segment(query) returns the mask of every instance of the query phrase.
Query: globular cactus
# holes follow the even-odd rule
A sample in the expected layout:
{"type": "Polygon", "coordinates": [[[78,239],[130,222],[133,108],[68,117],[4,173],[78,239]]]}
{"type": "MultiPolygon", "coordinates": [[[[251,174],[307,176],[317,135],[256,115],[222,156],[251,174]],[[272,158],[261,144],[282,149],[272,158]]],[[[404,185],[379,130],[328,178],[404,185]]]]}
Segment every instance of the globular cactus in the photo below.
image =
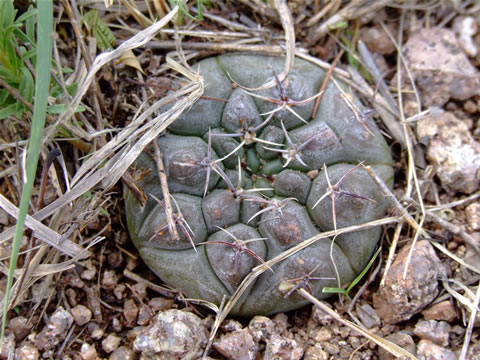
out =
{"type": "MultiPolygon", "coordinates": [[[[151,151],[144,152],[133,166],[133,177],[149,199],[143,204],[125,187],[126,215],[130,234],[144,261],[164,281],[189,297],[202,299],[219,304],[224,296],[231,296],[244,277],[255,267],[297,244],[322,232],[365,223],[383,217],[389,203],[360,163],[371,166],[387,184],[392,185],[393,174],[390,150],[371,117],[364,115],[369,112],[340,80],[328,82],[314,117],[312,112],[326,72],[299,58],[283,82],[276,76],[283,71],[284,58],[249,55],[229,54],[203,60],[196,65],[205,81],[205,99],[201,99],[172,124],[158,142],[163,158],[179,239],[173,240],[169,234],[157,167],[151,151]],[[271,80],[277,81],[277,85],[260,91],[249,91],[244,89],[259,87],[271,80]]],[[[335,287],[348,283],[363,270],[377,244],[381,230],[377,227],[339,235],[334,239],[324,238],[284,260],[263,273],[244,293],[232,311],[235,315],[248,316],[286,311],[302,306],[307,302],[291,289],[303,285],[318,298],[325,298],[324,287],[335,287]]]]}

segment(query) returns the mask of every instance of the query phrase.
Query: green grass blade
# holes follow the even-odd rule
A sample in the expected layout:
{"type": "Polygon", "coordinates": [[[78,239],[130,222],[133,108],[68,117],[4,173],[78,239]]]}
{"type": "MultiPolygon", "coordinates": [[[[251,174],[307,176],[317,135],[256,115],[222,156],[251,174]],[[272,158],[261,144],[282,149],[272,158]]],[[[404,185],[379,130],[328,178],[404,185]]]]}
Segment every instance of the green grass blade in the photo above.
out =
{"type": "Polygon", "coordinates": [[[37,56],[36,70],[37,78],[35,82],[35,98],[34,109],[27,155],[26,183],[23,186],[14,240],[12,246],[8,279],[5,293],[3,315],[2,320],[1,339],[3,339],[5,331],[10,293],[13,282],[15,268],[16,268],[21,239],[24,229],[24,224],[35,180],[38,160],[41,148],[43,131],[45,123],[47,104],[47,99],[50,81],[50,69],[52,49],[52,40],[51,35],[53,27],[53,6],[51,0],[38,0],[37,35],[37,47],[38,51],[37,56]]]}

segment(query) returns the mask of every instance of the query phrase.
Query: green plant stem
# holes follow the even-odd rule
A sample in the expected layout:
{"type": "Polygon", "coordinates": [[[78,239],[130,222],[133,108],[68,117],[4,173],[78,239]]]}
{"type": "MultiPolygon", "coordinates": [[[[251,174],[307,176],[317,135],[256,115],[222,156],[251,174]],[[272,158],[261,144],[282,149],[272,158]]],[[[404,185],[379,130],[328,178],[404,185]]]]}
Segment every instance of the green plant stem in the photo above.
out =
{"type": "Polygon", "coordinates": [[[37,78],[35,84],[35,99],[33,111],[33,116],[27,156],[26,182],[23,186],[14,240],[12,246],[9,271],[4,300],[4,305],[2,321],[1,340],[4,337],[9,306],[10,293],[13,282],[15,268],[16,268],[21,239],[23,235],[25,219],[29,206],[29,202],[32,194],[40,151],[42,143],[42,138],[46,115],[48,93],[50,81],[50,68],[52,49],[52,41],[51,34],[53,26],[53,5],[51,0],[38,0],[37,34],[37,57],[36,70],[37,78]]]}

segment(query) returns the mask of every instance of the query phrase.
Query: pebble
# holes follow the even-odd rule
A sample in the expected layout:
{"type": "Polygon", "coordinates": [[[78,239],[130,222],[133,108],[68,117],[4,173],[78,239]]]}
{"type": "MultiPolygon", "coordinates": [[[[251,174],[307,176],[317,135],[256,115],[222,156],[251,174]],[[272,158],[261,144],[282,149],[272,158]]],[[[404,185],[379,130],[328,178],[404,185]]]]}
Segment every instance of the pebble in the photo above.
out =
{"type": "Polygon", "coordinates": [[[92,313],[90,309],[83,305],[77,305],[71,309],[71,312],[73,316],[75,322],[78,326],[82,326],[86,324],[90,321],[92,317],[92,313]]]}
{"type": "Polygon", "coordinates": [[[465,208],[465,215],[468,226],[473,230],[476,231],[480,230],[480,204],[478,203],[472,203],[465,208]]]}
{"type": "MultiPolygon", "coordinates": [[[[416,355],[416,346],[414,341],[412,337],[408,333],[404,332],[397,332],[387,336],[385,339],[395,344],[414,355],[416,355]]],[[[386,350],[380,347],[379,348],[379,358],[383,360],[394,360],[398,358],[386,350]]]]}
{"type": "Polygon", "coordinates": [[[222,355],[229,360],[255,360],[257,355],[258,347],[254,341],[252,336],[246,328],[241,330],[236,330],[223,336],[219,341],[214,342],[213,347],[222,355]]]}
{"type": "Polygon", "coordinates": [[[114,296],[119,300],[121,300],[126,296],[125,292],[126,288],[125,284],[121,283],[123,284],[117,284],[114,289],[113,292],[114,296]]]}
{"type": "Polygon", "coordinates": [[[369,329],[380,326],[381,325],[381,321],[377,314],[375,310],[371,305],[367,304],[362,304],[364,305],[357,305],[356,307],[356,311],[359,318],[363,324],[367,329],[369,329]]]}
{"type": "Polygon", "coordinates": [[[80,350],[80,355],[82,359],[83,360],[96,360],[97,358],[97,353],[94,345],[86,344],[88,343],[83,343],[80,350]]]}
{"type": "Polygon", "coordinates": [[[128,326],[132,326],[135,324],[139,311],[139,309],[134,299],[130,298],[125,300],[123,310],[123,314],[127,323],[126,325],[128,326]]]}
{"type": "Polygon", "coordinates": [[[155,313],[169,309],[173,306],[174,302],[174,300],[173,299],[169,299],[162,297],[156,297],[149,300],[148,304],[152,311],[153,312],[155,313]]]}
{"type": "Polygon", "coordinates": [[[35,360],[39,359],[39,352],[37,348],[33,345],[28,343],[26,343],[21,346],[15,350],[15,360],[35,360]]]}
{"type": "Polygon", "coordinates": [[[108,270],[104,272],[102,280],[102,287],[108,290],[114,290],[115,287],[119,279],[115,271],[113,270],[108,270]]]}
{"type": "Polygon", "coordinates": [[[466,55],[460,48],[453,31],[445,28],[432,27],[422,29],[410,36],[404,47],[404,56],[420,93],[423,107],[437,106],[442,107],[451,98],[463,101],[479,93],[480,86],[480,79],[478,70],[471,64],[466,55]]]}
{"type": "Polygon", "coordinates": [[[295,340],[291,340],[281,336],[277,335],[273,335],[266,345],[264,356],[264,360],[300,360],[303,355],[303,350],[295,340]]]}
{"type": "Polygon", "coordinates": [[[94,279],[96,275],[96,270],[93,266],[92,268],[88,268],[82,271],[80,277],[84,280],[89,281],[94,279]]]}
{"type": "Polygon", "coordinates": [[[148,305],[142,303],[139,308],[139,311],[137,320],[137,324],[141,326],[147,325],[150,321],[153,315],[153,314],[151,310],[148,306],[148,305]]]}
{"type": "Polygon", "coordinates": [[[9,322],[9,326],[10,330],[12,330],[15,335],[16,340],[19,341],[23,340],[30,332],[33,326],[26,318],[22,316],[12,318],[9,322]]]}
{"type": "Polygon", "coordinates": [[[330,356],[327,352],[323,350],[320,344],[316,344],[313,346],[309,346],[305,352],[304,359],[305,360],[328,360],[330,356]]]}
{"type": "Polygon", "coordinates": [[[319,308],[317,307],[313,307],[312,314],[312,319],[317,323],[324,326],[329,326],[333,321],[334,320],[332,316],[323,311],[319,308]]]}
{"type": "Polygon", "coordinates": [[[448,299],[439,303],[433,305],[421,312],[425,320],[444,320],[448,322],[451,322],[457,318],[457,312],[454,305],[448,299]]]}
{"type": "Polygon", "coordinates": [[[9,354],[13,354],[15,350],[15,344],[16,346],[15,339],[15,335],[12,333],[7,333],[3,340],[0,340],[0,358],[3,359],[9,359],[9,354]]]}
{"type": "Polygon", "coordinates": [[[469,194],[477,190],[480,185],[480,143],[476,142],[471,134],[467,124],[463,121],[457,118],[452,113],[446,112],[442,114],[434,117],[428,116],[420,120],[417,125],[417,134],[419,139],[425,138],[429,139],[429,144],[427,150],[427,159],[435,166],[437,174],[446,190],[452,192],[461,192],[469,194]]]}
{"type": "Polygon", "coordinates": [[[110,353],[114,351],[114,350],[118,348],[121,342],[121,338],[113,334],[109,334],[102,342],[102,348],[106,353],[110,353]]]}
{"type": "Polygon", "coordinates": [[[462,49],[467,55],[471,57],[475,57],[478,53],[478,49],[472,37],[478,32],[478,25],[474,17],[468,16],[463,17],[457,16],[453,23],[453,28],[457,36],[459,44],[462,49]]]}
{"type": "Polygon", "coordinates": [[[449,334],[451,330],[451,326],[447,322],[443,321],[427,320],[419,320],[415,326],[415,327],[412,333],[420,338],[429,340],[439,345],[443,346],[447,346],[449,342],[449,334]]]}
{"type": "Polygon", "coordinates": [[[468,100],[463,104],[463,108],[467,113],[471,114],[475,114],[478,110],[477,105],[474,101],[470,100],[468,100]]]}
{"type": "Polygon", "coordinates": [[[287,329],[288,325],[288,318],[286,314],[282,313],[277,313],[272,319],[275,329],[275,333],[280,334],[281,334],[287,329]]]}
{"type": "Polygon", "coordinates": [[[254,341],[257,342],[261,341],[266,342],[274,333],[275,329],[275,325],[273,321],[269,318],[264,316],[255,316],[249,323],[248,327],[249,331],[252,336],[254,341]]]}
{"type": "Polygon", "coordinates": [[[417,353],[419,358],[423,360],[457,360],[455,353],[436,344],[429,340],[423,339],[417,344],[417,353]]]}
{"type": "Polygon", "coordinates": [[[313,328],[309,335],[315,342],[328,341],[332,339],[333,337],[332,331],[330,330],[326,327],[322,327],[318,328],[313,328]]]}
{"type": "Polygon", "coordinates": [[[133,342],[133,349],[138,352],[142,352],[146,356],[156,357],[172,360],[190,360],[197,359],[202,353],[207,341],[207,332],[199,317],[194,314],[175,309],[171,309],[160,313],[153,319],[151,325],[143,329],[133,342]]]}
{"type": "Polygon", "coordinates": [[[446,272],[441,262],[435,252],[431,244],[427,240],[422,240],[417,243],[413,252],[405,279],[403,279],[403,274],[410,246],[403,247],[399,253],[386,277],[385,286],[381,287],[378,292],[374,294],[373,303],[378,315],[385,323],[394,324],[401,321],[407,320],[415,314],[420,312],[424,307],[431,303],[438,293],[438,279],[446,277],[446,272]]]}
{"type": "Polygon", "coordinates": [[[365,44],[372,53],[378,53],[384,55],[389,55],[395,52],[396,50],[395,46],[386,32],[379,26],[373,26],[371,27],[362,27],[360,31],[360,39],[364,41],[365,44]]]}
{"type": "Polygon", "coordinates": [[[95,340],[99,340],[100,339],[104,336],[105,332],[104,331],[97,323],[92,322],[88,324],[87,328],[90,333],[91,338],[95,340]]]}
{"type": "Polygon", "coordinates": [[[109,360],[135,360],[135,354],[132,350],[127,347],[123,346],[116,348],[111,354],[110,353],[109,360]]]}
{"type": "Polygon", "coordinates": [[[59,307],[50,317],[46,326],[35,336],[34,341],[35,345],[41,350],[49,350],[56,346],[60,341],[64,339],[67,334],[69,329],[72,325],[74,320],[72,315],[67,311],[62,308],[64,307],[59,307]]]}
{"type": "Polygon", "coordinates": [[[235,331],[240,330],[244,327],[242,325],[239,321],[232,319],[226,319],[228,320],[224,320],[220,326],[220,329],[224,332],[231,332],[235,331]]]}

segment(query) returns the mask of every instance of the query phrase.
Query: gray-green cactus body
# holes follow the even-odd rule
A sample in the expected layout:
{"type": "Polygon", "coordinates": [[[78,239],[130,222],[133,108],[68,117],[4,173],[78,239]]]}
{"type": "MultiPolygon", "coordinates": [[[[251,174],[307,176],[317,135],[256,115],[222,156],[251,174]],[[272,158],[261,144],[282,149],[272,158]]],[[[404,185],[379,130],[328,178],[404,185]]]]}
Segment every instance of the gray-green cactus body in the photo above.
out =
{"type": "MultiPolygon", "coordinates": [[[[147,265],[166,282],[192,298],[198,298],[219,304],[224,296],[231,296],[246,275],[257,265],[322,232],[368,222],[383,217],[389,203],[359,162],[371,166],[386,183],[391,185],[393,176],[391,155],[388,146],[371,118],[363,116],[366,109],[340,82],[329,81],[323,94],[316,115],[312,117],[316,97],[326,74],[316,66],[298,59],[287,78],[281,85],[260,91],[250,91],[245,88],[258,88],[283,70],[284,58],[231,54],[203,60],[196,65],[205,81],[205,99],[201,99],[172,124],[166,134],[158,139],[168,180],[179,239],[173,240],[168,231],[164,204],[153,198],[162,199],[160,180],[151,152],[145,152],[136,160],[134,177],[149,199],[144,206],[125,188],[127,222],[131,237],[147,265]],[[212,97],[229,101],[214,101],[212,97]]],[[[307,302],[293,292],[286,296],[302,277],[310,273],[313,279],[308,283],[315,297],[324,298],[323,288],[345,285],[361,272],[374,251],[380,235],[380,227],[338,235],[335,239],[323,238],[277,264],[259,276],[243,295],[232,312],[237,315],[248,316],[291,310],[303,305],[307,302]]]]}

